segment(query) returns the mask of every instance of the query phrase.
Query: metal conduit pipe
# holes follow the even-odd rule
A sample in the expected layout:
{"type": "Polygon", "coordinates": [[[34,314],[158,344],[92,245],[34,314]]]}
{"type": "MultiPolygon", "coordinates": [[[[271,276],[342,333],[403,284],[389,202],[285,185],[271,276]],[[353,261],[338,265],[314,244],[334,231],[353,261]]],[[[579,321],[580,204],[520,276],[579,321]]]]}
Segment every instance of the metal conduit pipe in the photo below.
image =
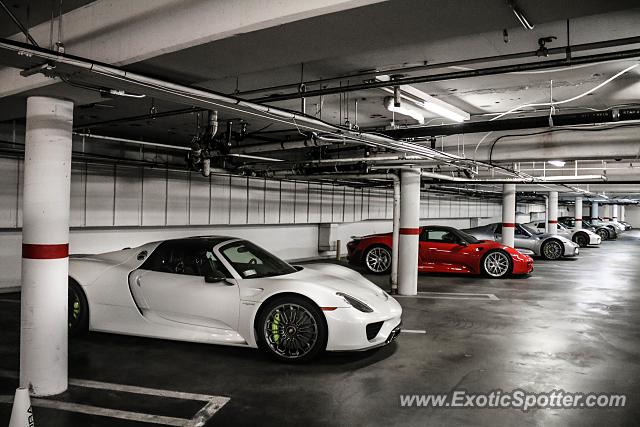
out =
{"type": "Polygon", "coordinates": [[[16,52],[19,55],[27,55],[47,61],[61,64],[115,81],[128,83],[138,90],[143,89],[145,93],[151,96],[165,95],[170,98],[189,101],[193,105],[216,110],[223,109],[262,117],[274,122],[285,123],[296,128],[321,134],[326,133],[337,135],[342,138],[364,144],[413,154],[440,161],[444,163],[467,164],[475,165],[477,162],[452,154],[443,153],[433,149],[416,144],[398,141],[386,136],[349,130],[308,116],[228,96],[215,92],[173,83],[135,73],[129,72],[117,67],[76,56],[51,51],[7,39],[0,39],[0,49],[16,52]]]}

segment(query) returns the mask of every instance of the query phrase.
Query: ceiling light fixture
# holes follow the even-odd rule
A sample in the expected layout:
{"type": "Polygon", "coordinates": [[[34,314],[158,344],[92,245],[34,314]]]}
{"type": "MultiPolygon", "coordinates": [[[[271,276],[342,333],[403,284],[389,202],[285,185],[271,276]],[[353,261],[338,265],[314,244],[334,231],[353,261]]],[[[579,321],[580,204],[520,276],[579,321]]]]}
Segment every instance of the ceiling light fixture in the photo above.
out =
{"type": "Polygon", "coordinates": [[[551,160],[547,162],[550,163],[548,164],[558,167],[564,167],[566,162],[561,160],[551,160]]]}
{"type": "MultiPolygon", "coordinates": [[[[457,122],[462,122],[470,119],[470,114],[448,103],[438,99],[410,85],[400,85],[401,97],[409,101],[414,104],[419,108],[423,109],[444,118],[457,122]]],[[[380,75],[375,78],[379,81],[392,81],[388,75],[380,75]]],[[[389,93],[394,93],[394,89],[390,88],[381,88],[389,93]]]]}
{"type": "Polygon", "coordinates": [[[396,106],[393,97],[389,96],[384,98],[384,105],[387,110],[392,112],[411,117],[415,120],[420,124],[425,124],[424,115],[417,109],[407,103],[401,104],[400,106],[396,106]]]}

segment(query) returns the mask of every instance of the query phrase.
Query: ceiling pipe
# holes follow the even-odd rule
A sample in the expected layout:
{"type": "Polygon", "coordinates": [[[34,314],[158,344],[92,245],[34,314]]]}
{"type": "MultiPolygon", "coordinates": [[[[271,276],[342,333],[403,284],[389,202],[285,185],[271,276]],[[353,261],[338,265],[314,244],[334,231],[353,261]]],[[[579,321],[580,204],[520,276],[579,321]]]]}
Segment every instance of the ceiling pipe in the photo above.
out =
{"type": "MultiPolygon", "coordinates": [[[[151,96],[162,96],[183,101],[187,100],[193,105],[217,110],[222,109],[259,117],[275,123],[286,124],[299,130],[314,132],[319,135],[330,134],[342,140],[414,154],[445,163],[458,163],[463,164],[476,163],[458,156],[442,153],[427,147],[395,140],[386,136],[361,132],[339,127],[312,117],[281,109],[248,101],[211,91],[169,82],[127,71],[118,67],[63,53],[35,47],[28,44],[0,38],[0,49],[14,52],[22,56],[26,55],[54,64],[66,65],[74,71],[79,70],[102,77],[119,84],[128,84],[139,90],[142,89],[151,96]]],[[[49,73],[57,71],[57,67],[49,67],[45,70],[49,73]]]]}
{"type": "MultiPolygon", "coordinates": [[[[369,77],[384,74],[388,75],[448,68],[452,67],[467,66],[472,64],[498,62],[512,60],[531,58],[536,56],[536,51],[527,51],[508,54],[498,55],[438,63],[428,63],[406,67],[383,68],[333,77],[306,81],[304,83],[307,87],[310,86],[345,80],[369,77]]],[[[572,45],[571,50],[573,53],[614,47],[618,47],[640,43],[640,36],[572,45]]],[[[241,96],[250,94],[280,91],[286,89],[296,89],[300,86],[300,82],[291,83],[242,91],[236,94],[241,96]]],[[[566,46],[559,47],[547,48],[548,55],[566,54],[567,50],[566,46]]]]}
{"type": "Polygon", "coordinates": [[[534,62],[459,71],[447,73],[400,78],[395,79],[391,82],[383,81],[372,81],[366,83],[319,89],[302,92],[279,95],[274,95],[255,99],[254,102],[273,102],[289,100],[305,97],[321,96],[386,87],[400,85],[410,85],[422,83],[478,77],[484,76],[545,69],[603,62],[640,58],[640,49],[628,49],[630,50],[588,55],[584,56],[534,62]]]}
{"type": "Polygon", "coordinates": [[[188,151],[192,150],[189,147],[172,145],[150,142],[130,139],[117,137],[113,137],[88,133],[74,132],[73,131],[73,135],[78,136],[84,138],[104,140],[108,141],[128,143],[138,145],[145,146],[149,146],[167,149],[171,150],[188,151]]]}
{"type": "MultiPolygon", "coordinates": [[[[379,132],[398,139],[423,138],[461,134],[540,128],[549,127],[549,114],[542,116],[515,118],[490,121],[467,122],[456,124],[384,130],[379,132]]],[[[553,115],[553,123],[554,127],[562,126],[596,124],[615,122],[622,122],[634,120],[640,120],[640,106],[628,108],[616,108],[605,111],[553,115]]]]}

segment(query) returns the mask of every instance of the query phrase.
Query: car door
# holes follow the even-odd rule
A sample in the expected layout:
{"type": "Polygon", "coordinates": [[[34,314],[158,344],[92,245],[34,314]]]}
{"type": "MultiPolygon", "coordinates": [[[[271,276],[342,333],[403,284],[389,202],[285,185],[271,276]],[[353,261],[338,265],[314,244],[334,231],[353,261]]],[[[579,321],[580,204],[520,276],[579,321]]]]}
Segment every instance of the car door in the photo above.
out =
{"type": "Polygon", "coordinates": [[[517,224],[514,230],[514,244],[516,248],[520,248],[532,250],[535,250],[536,243],[539,239],[528,232],[519,224],[517,224]]]}
{"type": "Polygon", "coordinates": [[[157,317],[171,322],[227,330],[237,330],[239,310],[239,288],[232,276],[214,254],[210,243],[205,239],[184,239],[173,241],[166,241],[158,247],[141,267],[130,274],[129,285],[136,302],[142,313],[151,319],[157,317]],[[205,282],[204,274],[211,269],[232,280],[212,283],[205,282]]]}
{"type": "Polygon", "coordinates": [[[468,255],[466,253],[466,246],[459,244],[458,238],[450,229],[440,228],[424,228],[421,237],[420,248],[426,262],[427,271],[442,272],[448,272],[466,270],[467,268],[468,255]]]}

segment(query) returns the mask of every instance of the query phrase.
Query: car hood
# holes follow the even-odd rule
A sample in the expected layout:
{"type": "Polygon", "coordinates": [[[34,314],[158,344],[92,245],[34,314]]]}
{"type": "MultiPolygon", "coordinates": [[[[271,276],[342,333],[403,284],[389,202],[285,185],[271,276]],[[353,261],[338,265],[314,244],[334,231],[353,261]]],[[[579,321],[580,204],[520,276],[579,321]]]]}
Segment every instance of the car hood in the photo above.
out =
{"type": "Polygon", "coordinates": [[[272,280],[285,280],[305,282],[314,284],[316,286],[324,288],[332,293],[342,292],[358,299],[374,307],[386,303],[391,297],[379,287],[374,284],[357,272],[349,268],[334,264],[319,263],[315,264],[305,264],[301,270],[290,274],[269,278],[272,280]]]}

